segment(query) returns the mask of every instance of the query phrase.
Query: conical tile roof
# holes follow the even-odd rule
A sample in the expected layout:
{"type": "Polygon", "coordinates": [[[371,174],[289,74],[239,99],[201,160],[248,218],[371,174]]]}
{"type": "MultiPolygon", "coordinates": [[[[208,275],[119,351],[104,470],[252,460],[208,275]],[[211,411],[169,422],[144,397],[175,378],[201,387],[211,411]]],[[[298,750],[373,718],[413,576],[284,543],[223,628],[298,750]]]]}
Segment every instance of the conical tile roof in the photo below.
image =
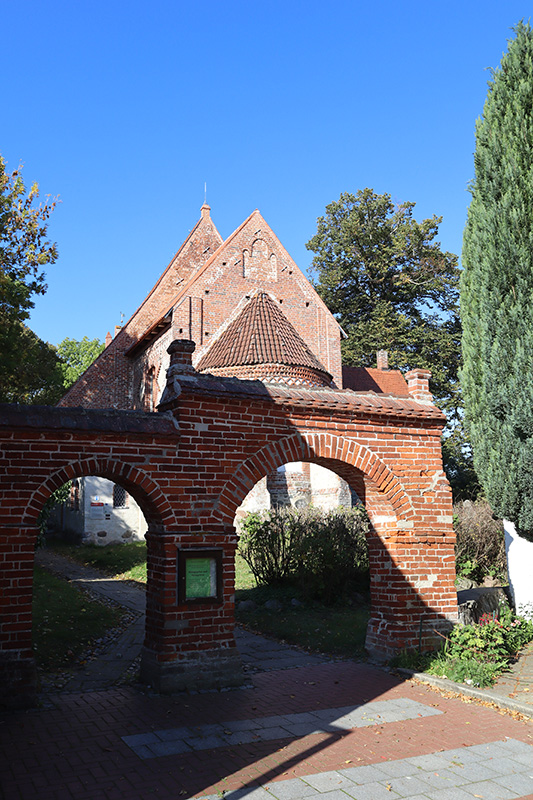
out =
{"type": "MultiPolygon", "coordinates": [[[[197,371],[219,371],[226,368],[262,365],[305,368],[321,373],[322,382],[330,383],[331,378],[323,366],[318,360],[272,298],[266,293],[259,293],[248,302],[240,313],[213,344],[197,365],[197,371]]],[[[287,370],[283,369],[280,375],[287,376],[287,370]]]]}

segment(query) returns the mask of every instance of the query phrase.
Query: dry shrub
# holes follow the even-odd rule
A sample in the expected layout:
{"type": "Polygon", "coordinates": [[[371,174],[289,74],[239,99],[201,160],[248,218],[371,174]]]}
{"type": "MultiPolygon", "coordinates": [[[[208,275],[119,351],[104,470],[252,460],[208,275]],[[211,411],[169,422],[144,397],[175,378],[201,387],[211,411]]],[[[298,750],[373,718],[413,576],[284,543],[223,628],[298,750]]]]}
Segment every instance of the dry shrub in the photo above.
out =
{"type": "Polygon", "coordinates": [[[489,503],[484,499],[479,499],[473,502],[468,500],[457,503],[454,507],[454,526],[457,539],[455,551],[457,574],[470,578],[477,582],[482,582],[486,576],[506,580],[507,570],[504,541],[503,522],[494,518],[489,503]]]}

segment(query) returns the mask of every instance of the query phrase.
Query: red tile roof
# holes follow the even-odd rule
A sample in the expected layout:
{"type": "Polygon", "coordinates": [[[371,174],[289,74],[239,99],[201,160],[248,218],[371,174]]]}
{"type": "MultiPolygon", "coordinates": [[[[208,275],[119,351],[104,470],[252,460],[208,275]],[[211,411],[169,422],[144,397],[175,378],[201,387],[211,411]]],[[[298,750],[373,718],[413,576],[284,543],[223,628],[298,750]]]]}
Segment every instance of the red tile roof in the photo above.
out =
{"type": "Polygon", "coordinates": [[[374,368],[355,367],[343,365],[342,369],[343,385],[345,389],[351,389],[357,392],[363,392],[372,391],[377,393],[405,397],[409,396],[407,384],[403,376],[399,370],[382,370],[374,368]]]}
{"type": "Polygon", "coordinates": [[[246,304],[241,312],[213,344],[197,365],[197,371],[203,371],[244,365],[275,364],[290,366],[307,367],[328,374],[324,367],[312,352],[272,298],[267,293],[259,293],[246,304]]]}

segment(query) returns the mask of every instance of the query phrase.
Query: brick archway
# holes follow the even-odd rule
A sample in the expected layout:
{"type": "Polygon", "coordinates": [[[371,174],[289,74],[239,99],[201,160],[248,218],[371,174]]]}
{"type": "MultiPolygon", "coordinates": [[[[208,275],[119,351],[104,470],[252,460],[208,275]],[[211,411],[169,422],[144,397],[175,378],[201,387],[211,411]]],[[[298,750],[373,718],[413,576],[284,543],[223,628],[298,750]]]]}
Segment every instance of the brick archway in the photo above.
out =
{"type": "Polygon", "coordinates": [[[457,617],[455,585],[451,494],[443,473],[440,439],[444,417],[433,405],[329,389],[316,391],[196,374],[190,364],[191,343],[174,342],[168,384],[158,413],[54,408],[2,407],[0,417],[0,559],[3,563],[5,589],[0,598],[0,675],[3,697],[26,693],[34,670],[31,642],[31,583],[36,516],[51,493],[69,479],[95,473],[131,488],[152,523],[148,535],[148,571],[146,636],[142,663],[144,680],[162,691],[230,685],[241,680],[234,636],[234,556],[236,545],[233,517],[237,507],[257,480],[288,461],[312,461],[335,471],[355,488],[369,510],[377,534],[369,538],[373,568],[373,609],[367,644],[374,653],[383,655],[418,646],[421,620],[425,623],[422,646],[431,647],[438,631],[457,617]],[[178,590],[178,566],[190,558],[205,558],[201,549],[219,566],[220,588],[191,604],[178,590]]]}
{"type": "Polygon", "coordinates": [[[99,476],[120,484],[135,498],[145,517],[150,528],[175,527],[176,521],[173,510],[158,484],[144,472],[136,467],[115,459],[97,459],[91,458],[71,462],[52,474],[32,493],[22,518],[22,525],[27,526],[35,526],[41,509],[53,492],[72,479],[90,476],[99,476]]]}
{"type": "Polygon", "coordinates": [[[348,483],[356,483],[343,467],[351,467],[358,475],[367,478],[390,505],[399,520],[406,522],[413,519],[415,513],[410,500],[400,482],[385,463],[368,448],[354,441],[328,433],[315,434],[303,431],[267,445],[259,450],[244,462],[226,484],[221,492],[217,509],[228,525],[232,522],[237,508],[256,483],[267,474],[285,463],[299,461],[318,463],[336,472],[346,479],[348,483]]]}

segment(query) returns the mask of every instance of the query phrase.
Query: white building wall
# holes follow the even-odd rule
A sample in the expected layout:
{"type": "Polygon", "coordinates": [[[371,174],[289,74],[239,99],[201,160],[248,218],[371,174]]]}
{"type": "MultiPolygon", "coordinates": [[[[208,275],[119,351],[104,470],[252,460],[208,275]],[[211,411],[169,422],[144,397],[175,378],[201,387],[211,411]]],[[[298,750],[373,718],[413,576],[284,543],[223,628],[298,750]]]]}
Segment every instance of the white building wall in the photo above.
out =
{"type": "Polygon", "coordinates": [[[104,478],[94,476],[90,476],[83,479],[84,488],[82,502],[84,521],[82,537],[84,543],[91,543],[99,545],[105,545],[118,542],[126,543],[143,539],[147,529],[147,524],[140,508],[131,495],[127,495],[127,508],[113,508],[113,491],[114,483],[104,478]]]}
{"type": "Polygon", "coordinates": [[[509,581],[511,591],[516,610],[521,615],[533,618],[533,582],[532,578],[533,556],[533,544],[517,534],[514,524],[504,519],[505,543],[507,557],[509,581]]]}

